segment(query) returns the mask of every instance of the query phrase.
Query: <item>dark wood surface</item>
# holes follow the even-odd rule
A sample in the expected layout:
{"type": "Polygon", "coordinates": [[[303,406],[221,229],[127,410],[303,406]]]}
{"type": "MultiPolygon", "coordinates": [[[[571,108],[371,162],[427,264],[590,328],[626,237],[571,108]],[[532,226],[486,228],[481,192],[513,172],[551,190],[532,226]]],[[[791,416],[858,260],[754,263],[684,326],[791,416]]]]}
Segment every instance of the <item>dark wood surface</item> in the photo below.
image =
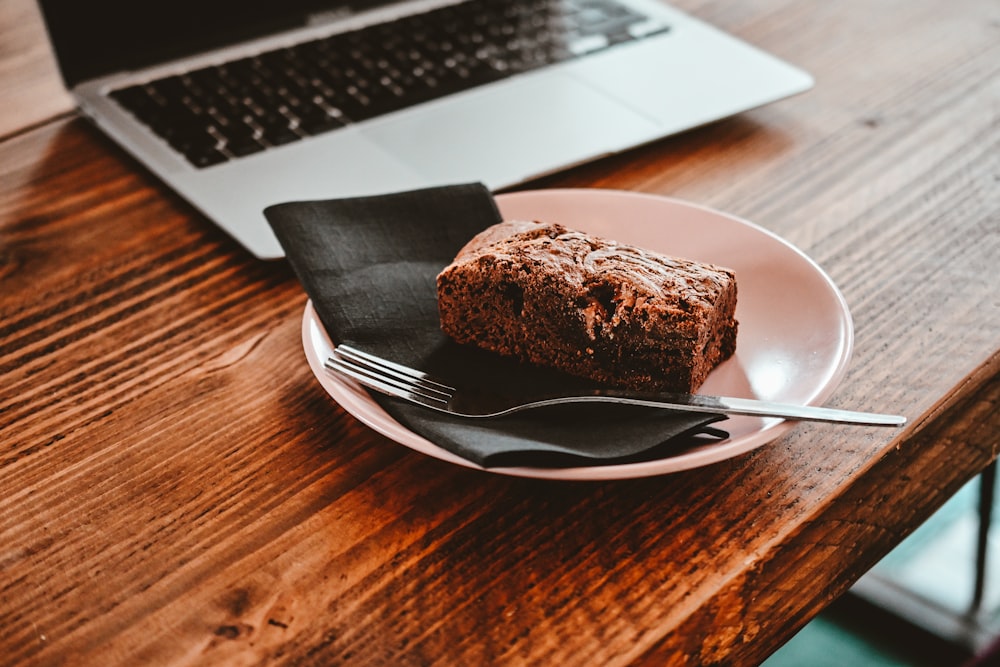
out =
{"type": "Polygon", "coordinates": [[[837,596],[995,457],[1000,439],[1000,7],[990,0],[849,2],[684,0],[679,6],[807,69],[818,85],[803,95],[532,184],[626,189],[681,197],[742,216],[780,234],[814,258],[842,288],[852,312],[857,336],[850,370],[829,404],[905,414],[912,420],[902,430],[806,425],[749,454],[701,469],[657,478],[599,483],[552,483],[476,472],[421,456],[369,430],[327,398],[305,364],[298,331],[306,297],[285,264],[255,261],[73,113],[59,83],[36,11],[28,0],[5,0],[0,6],[0,138],[0,662],[15,664],[374,664],[689,665],[758,663],[837,596]]]}

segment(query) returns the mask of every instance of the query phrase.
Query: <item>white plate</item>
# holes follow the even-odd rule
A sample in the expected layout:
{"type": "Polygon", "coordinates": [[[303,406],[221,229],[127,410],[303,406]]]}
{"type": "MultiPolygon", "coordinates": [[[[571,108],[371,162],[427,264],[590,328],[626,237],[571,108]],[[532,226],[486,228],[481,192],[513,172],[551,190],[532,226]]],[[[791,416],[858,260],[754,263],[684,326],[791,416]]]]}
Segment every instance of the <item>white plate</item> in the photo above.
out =
{"type": "MultiPolygon", "coordinates": [[[[819,266],[792,245],[759,226],[707,208],[660,196],[599,189],[552,189],[498,195],[495,199],[505,219],[538,219],[680,257],[722,265],[733,269],[737,275],[739,328],[736,355],[716,368],[701,387],[701,393],[766,399],[799,404],[820,404],[831,394],[845,372],[853,344],[853,327],[847,305],[837,287],[819,266]]],[[[731,458],[763,445],[789,430],[795,424],[777,419],[733,417],[717,425],[731,433],[728,439],[648,462],[567,468],[490,468],[492,472],[535,478],[578,480],[599,480],[636,478],[686,470],[731,458]]],[[[322,364],[333,348],[310,303],[303,316],[302,336],[306,356],[316,378],[333,399],[359,420],[396,442],[428,455],[468,467],[480,468],[416,434],[392,418],[355,383],[329,375],[322,364]]]]}

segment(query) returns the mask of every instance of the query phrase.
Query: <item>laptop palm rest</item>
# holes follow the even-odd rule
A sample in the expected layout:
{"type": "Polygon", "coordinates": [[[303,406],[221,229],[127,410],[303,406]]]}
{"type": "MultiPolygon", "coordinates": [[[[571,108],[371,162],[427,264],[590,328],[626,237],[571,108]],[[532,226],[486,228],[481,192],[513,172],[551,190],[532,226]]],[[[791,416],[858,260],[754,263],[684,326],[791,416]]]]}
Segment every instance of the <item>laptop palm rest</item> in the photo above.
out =
{"type": "Polygon", "coordinates": [[[536,76],[528,76],[479,89],[444,103],[432,103],[395,117],[387,117],[362,129],[361,133],[431,182],[460,182],[478,180],[492,187],[512,184],[558,169],[649,140],[659,134],[657,124],[565,72],[553,71],[536,76]]]}

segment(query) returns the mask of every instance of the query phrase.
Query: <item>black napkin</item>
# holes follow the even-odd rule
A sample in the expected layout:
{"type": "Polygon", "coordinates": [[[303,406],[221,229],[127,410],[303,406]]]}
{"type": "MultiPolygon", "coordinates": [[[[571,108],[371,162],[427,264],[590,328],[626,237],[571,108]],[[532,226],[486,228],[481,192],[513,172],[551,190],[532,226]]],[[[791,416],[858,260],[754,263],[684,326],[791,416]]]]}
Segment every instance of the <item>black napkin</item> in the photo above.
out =
{"type": "MultiPolygon", "coordinates": [[[[474,234],[502,219],[490,193],[482,184],[464,184],[383,195],[322,201],[290,202],[269,207],[264,212],[331,339],[454,380],[459,386],[504,385],[555,389],[588,384],[565,375],[522,365],[480,350],[455,344],[440,331],[436,295],[436,276],[474,234]]],[[[659,457],[707,438],[727,437],[725,432],[707,426],[725,416],[606,405],[551,407],[488,420],[454,418],[373,392],[373,398],[397,421],[439,446],[482,466],[557,466],[609,464],[659,457]]]]}

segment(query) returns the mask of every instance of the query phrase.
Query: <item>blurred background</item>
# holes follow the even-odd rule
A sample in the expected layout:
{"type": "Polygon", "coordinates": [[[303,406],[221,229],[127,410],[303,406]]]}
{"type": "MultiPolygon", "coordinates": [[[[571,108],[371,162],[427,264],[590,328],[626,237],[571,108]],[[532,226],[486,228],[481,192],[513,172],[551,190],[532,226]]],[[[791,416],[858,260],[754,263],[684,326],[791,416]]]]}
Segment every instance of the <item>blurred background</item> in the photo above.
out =
{"type": "Polygon", "coordinates": [[[764,667],[828,667],[850,665],[916,667],[961,666],[985,651],[1000,633],[1000,550],[991,527],[996,525],[995,464],[982,475],[970,482],[941,509],[859,581],[848,594],[831,606],[764,663],[764,667]]]}

